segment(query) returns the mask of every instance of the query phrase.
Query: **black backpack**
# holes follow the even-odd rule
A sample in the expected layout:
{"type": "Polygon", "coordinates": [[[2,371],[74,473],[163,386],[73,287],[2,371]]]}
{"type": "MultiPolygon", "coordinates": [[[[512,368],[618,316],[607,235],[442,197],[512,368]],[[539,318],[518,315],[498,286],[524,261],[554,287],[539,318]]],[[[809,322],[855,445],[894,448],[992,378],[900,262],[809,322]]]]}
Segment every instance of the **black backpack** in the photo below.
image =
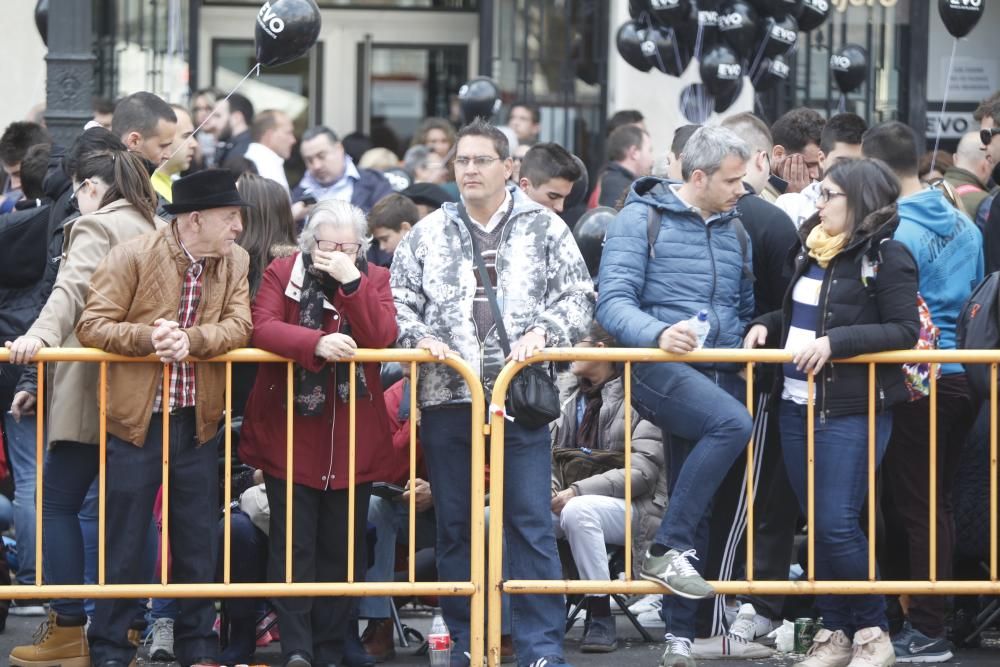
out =
{"type": "MultiPolygon", "coordinates": [[[[974,290],[963,307],[956,326],[956,340],[958,349],[990,350],[1000,349],[1000,270],[989,274],[974,290]]],[[[990,364],[973,363],[964,365],[968,382],[974,397],[981,401],[990,397],[990,364]]]]}

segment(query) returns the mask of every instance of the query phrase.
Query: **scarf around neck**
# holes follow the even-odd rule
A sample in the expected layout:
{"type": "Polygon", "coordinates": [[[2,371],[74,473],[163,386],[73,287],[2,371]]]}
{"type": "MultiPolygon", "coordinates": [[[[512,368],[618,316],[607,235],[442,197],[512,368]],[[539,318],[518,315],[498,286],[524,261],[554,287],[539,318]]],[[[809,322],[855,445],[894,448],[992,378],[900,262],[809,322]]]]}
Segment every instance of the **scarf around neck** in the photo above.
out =
{"type": "Polygon", "coordinates": [[[849,238],[846,232],[831,236],[824,231],[821,224],[817,224],[810,232],[805,242],[811,257],[816,260],[819,266],[825,269],[833,258],[844,248],[849,238]]]}
{"type": "Polygon", "coordinates": [[[596,385],[585,379],[580,379],[579,394],[584,400],[584,413],[578,428],[576,442],[577,447],[588,448],[592,450],[599,449],[599,419],[601,410],[603,406],[603,388],[617,377],[613,376],[596,385]]]}

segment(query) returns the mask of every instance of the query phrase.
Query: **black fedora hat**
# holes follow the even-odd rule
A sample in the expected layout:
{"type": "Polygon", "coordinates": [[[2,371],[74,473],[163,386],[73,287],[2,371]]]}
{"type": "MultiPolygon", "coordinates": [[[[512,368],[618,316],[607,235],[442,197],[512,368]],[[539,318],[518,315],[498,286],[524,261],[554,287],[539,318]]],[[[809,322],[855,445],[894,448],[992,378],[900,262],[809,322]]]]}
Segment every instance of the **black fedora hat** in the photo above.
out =
{"type": "Polygon", "coordinates": [[[231,172],[224,169],[209,169],[193,173],[174,182],[172,186],[173,202],[162,207],[166,212],[174,215],[188,212],[233,206],[244,207],[254,206],[244,201],[237,190],[235,181],[231,172]]]}

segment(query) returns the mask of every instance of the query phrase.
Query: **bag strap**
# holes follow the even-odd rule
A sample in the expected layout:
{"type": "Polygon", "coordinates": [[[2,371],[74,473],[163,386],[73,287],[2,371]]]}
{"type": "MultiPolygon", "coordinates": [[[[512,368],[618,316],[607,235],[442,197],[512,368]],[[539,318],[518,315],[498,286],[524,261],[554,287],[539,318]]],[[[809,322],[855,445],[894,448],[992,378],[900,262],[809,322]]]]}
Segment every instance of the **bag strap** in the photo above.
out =
{"type": "MultiPolygon", "coordinates": [[[[748,259],[749,236],[741,220],[737,217],[731,220],[740,244],[744,278],[752,282],[756,279],[748,259]]],[[[655,259],[654,245],[659,233],[661,225],[661,211],[655,206],[651,204],[647,206],[647,241],[649,249],[649,259],[655,259]]]]}
{"type": "Polygon", "coordinates": [[[749,236],[740,218],[736,217],[732,219],[733,225],[740,244],[744,278],[753,283],[756,279],[748,259],[749,236]]]}
{"type": "MultiPolygon", "coordinates": [[[[458,202],[457,208],[459,215],[466,226],[470,236],[473,252],[473,259],[477,269],[493,314],[502,350],[505,355],[509,356],[511,352],[510,343],[499,307],[495,291],[491,282],[487,268],[479,250],[474,231],[472,227],[472,223],[463,204],[458,202]]],[[[512,212],[512,205],[501,224],[505,224],[512,212]]]]}
{"type": "Polygon", "coordinates": [[[649,258],[654,260],[655,254],[654,245],[659,233],[661,225],[661,214],[659,210],[656,206],[650,204],[647,208],[647,238],[649,249],[649,258]]]}

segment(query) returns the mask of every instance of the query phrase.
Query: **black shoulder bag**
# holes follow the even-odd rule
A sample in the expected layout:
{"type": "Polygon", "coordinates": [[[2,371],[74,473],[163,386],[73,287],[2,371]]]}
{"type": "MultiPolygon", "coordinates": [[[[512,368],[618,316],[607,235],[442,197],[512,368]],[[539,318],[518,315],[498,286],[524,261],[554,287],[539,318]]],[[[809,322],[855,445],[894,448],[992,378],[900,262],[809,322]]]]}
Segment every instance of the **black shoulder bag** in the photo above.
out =
{"type": "MultiPolygon", "coordinates": [[[[531,430],[541,428],[558,418],[561,413],[558,389],[552,376],[542,368],[534,365],[525,366],[514,378],[508,389],[506,410],[519,426],[531,430]]],[[[473,258],[478,271],[495,320],[495,324],[503,353],[509,357],[511,350],[509,340],[488,271],[479,251],[472,225],[464,206],[459,203],[458,211],[469,232],[473,249],[473,258]]]]}

